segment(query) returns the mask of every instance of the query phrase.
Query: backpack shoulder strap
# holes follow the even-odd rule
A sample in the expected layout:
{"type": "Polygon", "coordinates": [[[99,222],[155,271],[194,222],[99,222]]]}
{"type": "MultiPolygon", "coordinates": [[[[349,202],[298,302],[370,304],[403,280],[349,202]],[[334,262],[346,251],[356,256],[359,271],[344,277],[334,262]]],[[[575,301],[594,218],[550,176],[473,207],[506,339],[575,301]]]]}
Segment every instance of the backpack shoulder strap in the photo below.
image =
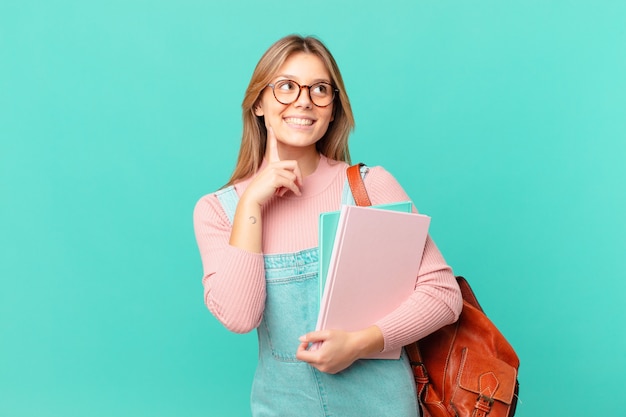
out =
{"type": "Polygon", "coordinates": [[[370,206],[371,202],[366,190],[363,179],[369,169],[364,163],[358,163],[347,168],[347,180],[354,200],[358,206],[370,206]]]}

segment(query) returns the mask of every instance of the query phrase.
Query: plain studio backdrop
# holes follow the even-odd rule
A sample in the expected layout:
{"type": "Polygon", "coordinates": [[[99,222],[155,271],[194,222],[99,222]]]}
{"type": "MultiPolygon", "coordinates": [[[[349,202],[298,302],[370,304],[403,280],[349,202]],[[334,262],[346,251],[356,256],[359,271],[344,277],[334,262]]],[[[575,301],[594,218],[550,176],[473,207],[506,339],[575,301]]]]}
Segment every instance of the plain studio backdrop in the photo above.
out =
{"type": "Polygon", "coordinates": [[[318,35],[334,53],[344,77],[358,125],[350,140],[354,160],[386,167],[401,182],[421,212],[432,217],[431,234],[456,273],[468,277],[486,311],[512,343],[521,357],[519,417],[626,416],[618,395],[626,368],[626,313],[624,309],[626,236],[626,3],[622,1],[371,1],[292,3],[277,1],[22,0],[0,2],[0,417],[153,417],[248,416],[249,391],[256,360],[256,334],[236,335],[225,330],[204,307],[201,282],[202,270],[190,219],[195,201],[225,184],[235,163],[241,132],[240,102],[256,62],[274,40],[291,33],[318,35]]]}

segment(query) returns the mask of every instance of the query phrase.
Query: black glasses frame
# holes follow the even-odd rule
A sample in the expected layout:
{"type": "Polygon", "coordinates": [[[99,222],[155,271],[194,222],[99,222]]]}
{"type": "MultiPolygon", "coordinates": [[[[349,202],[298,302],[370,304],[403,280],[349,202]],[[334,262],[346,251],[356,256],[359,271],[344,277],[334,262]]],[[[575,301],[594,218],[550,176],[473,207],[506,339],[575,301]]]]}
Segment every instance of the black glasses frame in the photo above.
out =
{"type": "Polygon", "coordinates": [[[266,86],[271,88],[274,96],[276,100],[280,103],[284,105],[288,105],[296,102],[299,98],[303,88],[307,88],[308,93],[310,101],[317,107],[323,108],[328,106],[333,103],[336,96],[339,90],[331,84],[326,82],[319,82],[309,85],[301,85],[297,82],[293,80],[287,79],[281,79],[275,83],[271,83],[266,86]],[[275,87],[276,83],[286,81],[292,82],[299,87],[298,93],[294,99],[289,102],[284,102],[278,99],[275,92],[275,87]],[[333,94],[331,100],[328,104],[324,105],[319,105],[316,103],[311,95],[311,87],[315,86],[320,84],[328,85],[331,89],[333,94]]]}

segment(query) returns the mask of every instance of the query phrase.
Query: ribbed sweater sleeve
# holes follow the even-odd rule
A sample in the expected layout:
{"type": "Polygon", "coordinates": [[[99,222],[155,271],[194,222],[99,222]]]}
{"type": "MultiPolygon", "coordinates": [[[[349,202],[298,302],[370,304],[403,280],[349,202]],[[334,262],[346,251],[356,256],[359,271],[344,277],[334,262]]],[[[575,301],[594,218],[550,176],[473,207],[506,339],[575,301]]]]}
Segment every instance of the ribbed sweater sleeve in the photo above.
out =
{"type": "MultiPolygon", "coordinates": [[[[428,236],[416,281],[415,290],[411,297],[393,312],[375,323],[382,331],[384,339],[384,351],[392,350],[422,338],[442,327],[457,320],[462,308],[462,297],[452,269],[448,266],[433,240],[428,236]]],[[[380,167],[373,167],[365,178],[365,185],[373,205],[393,202],[411,200],[392,175],[380,167]]]]}
{"type": "Polygon", "coordinates": [[[195,207],[193,215],[195,234],[203,265],[203,274],[204,298],[206,306],[225,327],[236,333],[246,333],[257,327],[261,321],[265,302],[265,276],[263,255],[249,252],[229,245],[231,225],[218,200],[213,193],[200,199],[195,207]]]}

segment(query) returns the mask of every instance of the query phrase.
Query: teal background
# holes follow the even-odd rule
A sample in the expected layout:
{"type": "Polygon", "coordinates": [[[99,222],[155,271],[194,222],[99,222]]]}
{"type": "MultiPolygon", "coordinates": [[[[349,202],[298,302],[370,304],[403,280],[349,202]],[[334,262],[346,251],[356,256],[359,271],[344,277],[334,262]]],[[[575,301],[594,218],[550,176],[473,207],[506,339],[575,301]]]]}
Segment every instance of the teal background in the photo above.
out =
{"type": "Polygon", "coordinates": [[[256,353],[256,335],[234,335],[223,329],[203,306],[200,263],[190,218],[197,199],[225,184],[235,162],[241,130],[240,102],[256,61],[272,42],[289,33],[315,34],[327,43],[341,67],[358,123],[350,143],[354,160],[383,165],[398,178],[421,211],[432,216],[432,234],[455,272],[468,277],[488,314],[513,344],[521,359],[519,417],[626,415],[620,398],[626,364],[625,292],[626,206],[626,3],[622,1],[411,1],[286,3],[274,0],[262,2],[20,0],[0,4],[0,417],[246,416],[256,353]]]}

